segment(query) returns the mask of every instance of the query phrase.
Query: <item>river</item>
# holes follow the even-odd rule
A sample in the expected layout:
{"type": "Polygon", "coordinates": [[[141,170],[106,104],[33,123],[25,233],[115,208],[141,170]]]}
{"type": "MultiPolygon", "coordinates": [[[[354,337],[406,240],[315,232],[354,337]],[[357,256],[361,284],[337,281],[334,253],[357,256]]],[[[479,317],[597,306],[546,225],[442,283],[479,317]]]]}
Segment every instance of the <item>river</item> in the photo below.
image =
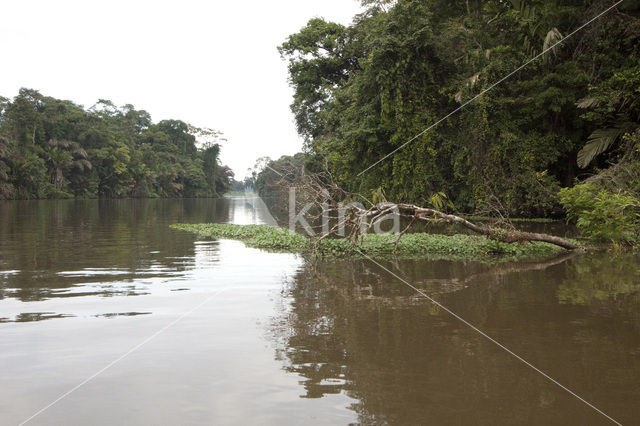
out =
{"type": "Polygon", "coordinates": [[[238,197],[216,200],[85,200],[0,202],[0,424],[68,425],[95,424],[603,424],[610,422],[599,410],[623,424],[640,423],[640,259],[637,255],[598,253],[571,255],[545,262],[487,263],[441,260],[388,260],[384,265],[577,395],[579,399],[366,259],[311,261],[298,255],[260,251],[229,240],[209,241],[168,227],[176,222],[266,223],[267,213],[255,199],[238,197]]]}

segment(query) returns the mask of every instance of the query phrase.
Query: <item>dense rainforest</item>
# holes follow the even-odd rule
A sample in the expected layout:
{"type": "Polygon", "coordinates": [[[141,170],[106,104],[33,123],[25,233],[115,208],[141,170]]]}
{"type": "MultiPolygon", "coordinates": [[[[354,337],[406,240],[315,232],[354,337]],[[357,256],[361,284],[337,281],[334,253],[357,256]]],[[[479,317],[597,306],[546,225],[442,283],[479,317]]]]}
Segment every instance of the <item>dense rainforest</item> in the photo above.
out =
{"type": "MultiPolygon", "coordinates": [[[[294,90],[293,111],[299,133],[305,138],[305,152],[294,157],[284,157],[271,163],[272,170],[302,163],[309,170],[327,167],[343,188],[366,195],[383,194],[389,200],[427,205],[434,194],[445,194],[459,212],[480,213],[497,209],[516,217],[560,217],[566,214],[579,221],[599,198],[602,217],[622,215],[623,228],[612,231],[625,238],[638,234],[640,202],[640,2],[625,1],[588,23],[615,3],[610,0],[492,0],[487,1],[465,0],[365,0],[366,11],[356,16],[349,27],[314,17],[297,33],[288,37],[278,50],[289,65],[289,80],[294,90]],[[413,141],[367,171],[360,173],[414,137],[413,141]],[[429,131],[423,131],[453,111],[457,111],[429,131]],[[516,73],[509,75],[532,58],[537,58],[516,73]]],[[[263,189],[278,176],[268,168],[256,177],[256,188],[263,189]]]]}
{"type": "Polygon", "coordinates": [[[179,120],[164,120],[154,124],[149,114],[130,105],[116,107],[111,101],[101,100],[88,110],[70,101],[52,98],[30,89],[21,89],[13,100],[0,97],[0,199],[68,198],[73,197],[216,197],[230,190],[234,173],[219,161],[221,132],[205,128],[197,128],[179,120]]]}

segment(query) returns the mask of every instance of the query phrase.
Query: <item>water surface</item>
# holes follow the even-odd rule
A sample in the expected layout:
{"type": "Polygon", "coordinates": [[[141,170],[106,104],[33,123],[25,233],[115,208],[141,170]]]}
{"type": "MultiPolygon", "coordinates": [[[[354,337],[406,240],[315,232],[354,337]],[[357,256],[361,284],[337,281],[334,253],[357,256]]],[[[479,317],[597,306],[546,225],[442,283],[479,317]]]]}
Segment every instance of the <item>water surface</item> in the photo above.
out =
{"type": "MultiPolygon", "coordinates": [[[[269,218],[255,200],[238,198],[218,200],[149,200],[0,202],[0,424],[19,424],[91,376],[99,374],[31,420],[32,424],[392,424],[607,424],[605,418],[368,261],[309,261],[295,255],[251,249],[231,240],[209,241],[167,227],[174,222],[264,223],[269,218]]],[[[496,264],[438,260],[390,260],[384,264],[623,424],[640,422],[640,257],[628,255],[589,254],[559,258],[540,263],[525,262],[496,264]]]]}

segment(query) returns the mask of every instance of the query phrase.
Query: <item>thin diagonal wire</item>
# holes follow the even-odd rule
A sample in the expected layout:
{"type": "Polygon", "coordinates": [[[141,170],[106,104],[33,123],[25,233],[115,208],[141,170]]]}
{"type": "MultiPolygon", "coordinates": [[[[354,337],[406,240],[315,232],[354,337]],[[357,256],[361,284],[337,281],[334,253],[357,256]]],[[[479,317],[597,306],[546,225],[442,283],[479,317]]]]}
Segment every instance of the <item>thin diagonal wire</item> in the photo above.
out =
{"type": "Polygon", "coordinates": [[[445,306],[428,295],[424,292],[393,272],[359,250],[356,249],[361,255],[405,284],[425,298],[429,301],[448,313],[458,320],[472,329],[511,355],[543,376],[587,405],[615,424],[622,425],[617,421],[603,411],[592,404],[532,364],[472,324],[445,306]]]}
{"type": "Polygon", "coordinates": [[[471,98],[449,113],[434,123],[417,134],[397,148],[392,151],[359,173],[358,177],[388,158],[406,146],[456,113],[509,78],[514,75],[534,61],[555,48],[580,31],[626,0],[619,0],[619,1],[576,29],[565,37],[529,60],[482,91],[478,94],[471,98]]]}
{"type": "Polygon", "coordinates": [[[280,176],[283,177],[284,175],[271,167],[267,165],[264,166],[267,168],[268,168],[280,176]]]}
{"type": "Polygon", "coordinates": [[[31,416],[19,424],[18,426],[24,425],[74,392],[92,380],[117,363],[153,339],[166,330],[197,310],[208,302],[214,297],[228,289],[224,288],[214,293],[190,310],[186,312],[147,338],[130,349],[122,355],[117,358],[63,394],[31,416]]]}

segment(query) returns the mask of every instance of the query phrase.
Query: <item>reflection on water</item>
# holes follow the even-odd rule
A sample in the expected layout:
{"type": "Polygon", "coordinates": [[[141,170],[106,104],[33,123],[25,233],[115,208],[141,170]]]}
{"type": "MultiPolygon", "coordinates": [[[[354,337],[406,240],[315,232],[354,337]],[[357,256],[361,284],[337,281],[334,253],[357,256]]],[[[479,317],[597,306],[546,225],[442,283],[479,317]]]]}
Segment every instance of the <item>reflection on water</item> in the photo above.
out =
{"type": "MultiPolygon", "coordinates": [[[[360,423],[413,424],[419,419],[431,419],[434,423],[539,424],[567,422],[574,425],[607,423],[603,417],[414,292],[371,263],[365,260],[346,262],[322,262],[308,264],[289,281],[285,293],[291,301],[273,323],[274,340],[278,341],[277,356],[288,371],[302,376],[306,399],[344,392],[359,402],[353,405],[360,423]]],[[[597,254],[581,256],[572,255],[542,264],[504,264],[491,266],[459,262],[406,260],[385,266],[399,268],[403,277],[456,312],[623,423],[640,419],[640,406],[636,403],[640,394],[640,274],[637,256],[612,257],[597,254]]]]}
{"type": "MultiPolygon", "coordinates": [[[[75,312],[22,312],[28,305],[37,310],[37,303],[29,305],[25,303],[72,297],[88,298],[147,295],[166,291],[187,290],[177,288],[191,269],[210,266],[219,260],[219,243],[210,241],[194,242],[192,236],[169,230],[168,225],[177,222],[217,222],[264,223],[261,217],[268,217],[267,212],[247,207],[247,201],[239,198],[215,200],[190,199],[184,200],[77,200],[0,202],[0,269],[6,267],[12,269],[0,270],[0,301],[3,301],[0,321],[27,321],[74,316],[75,312]],[[13,318],[6,315],[13,311],[13,318]]],[[[116,315],[120,313],[95,312],[95,316],[116,315]]]]}
{"type": "Polygon", "coordinates": [[[640,275],[640,264],[638,256],[627,254],[621,254],[612,258],[606,255],[590,256],[587,261],[572,263],[566,277],[559,285],[557,291],[557,296],[560,303],[587,307],[592,311],[606,315],[624,312],[630,315],[635,326],[640,326],[640,275]]]}
{"type": "MultiPolygon", "coordinates": [[[[194,424],[231,423],[390,424],[605,423],[597,413],[435,306],[373,264],[363,260],[312,261],[292,254],[263,252],[228,240],[211,241],[167,227],[176,222],[273,223],[261,200],[252,197],[217,200],[152,200],[0,202],[0,424],[17,424],[152,336],[157,336],[39,416],[36,424],[194,424]]],[[[492,264],[438,260],[393,260],[385,265],[623,423],[635,423],[640,416],[640,263],[638,255],[571,255],[538,263],[527,262],[492,264]]]]}

